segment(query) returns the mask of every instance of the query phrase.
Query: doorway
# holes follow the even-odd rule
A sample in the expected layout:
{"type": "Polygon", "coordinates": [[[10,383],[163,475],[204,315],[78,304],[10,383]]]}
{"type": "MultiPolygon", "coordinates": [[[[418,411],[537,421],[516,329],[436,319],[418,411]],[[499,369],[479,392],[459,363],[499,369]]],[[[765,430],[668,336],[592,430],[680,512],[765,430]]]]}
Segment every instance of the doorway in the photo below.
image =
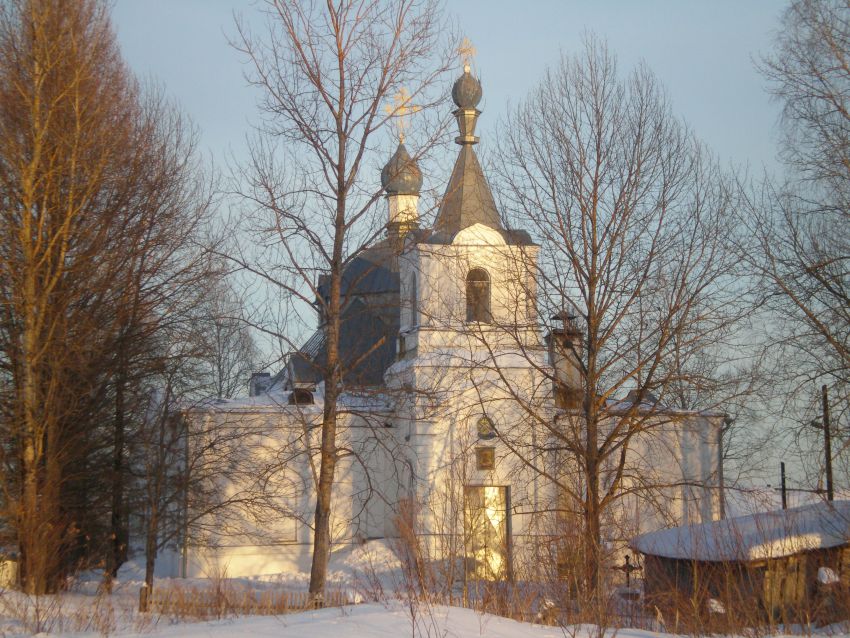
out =
{"type": "Polygon", "coordinates": [[[467,554],[466,567],[468,579],[497,581],[511,579],[510,531],[510,492],[507,486],[466,486],[464,497],[464,526],[467,554]]]}

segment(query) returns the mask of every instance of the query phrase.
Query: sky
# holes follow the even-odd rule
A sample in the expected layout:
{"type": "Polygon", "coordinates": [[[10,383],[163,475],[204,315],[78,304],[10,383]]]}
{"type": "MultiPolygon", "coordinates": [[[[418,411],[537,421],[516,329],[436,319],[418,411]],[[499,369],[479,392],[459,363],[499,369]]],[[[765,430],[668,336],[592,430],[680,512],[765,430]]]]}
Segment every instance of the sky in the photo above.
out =
{"type": "MultiPolygon", "coordinates": [[[[685,120],[723,161],[748,166],[752,171],[775,170],[778,108],[765,90],[766,84],[754,68],[754,61],[771,50],[773,35],[786,2],[778,0],[663,0],[488,0],[446,0],[446,12],[477,49],[475,65],[485,90],[479,131],[483,143],[509,105],[518,103],[539,81],[547,65],[556,63],[560,54],[580,51],[583,36],[590,32],[603,39],[617,56],[623,71],[643,60],[658,77],[672,100],[674,112],[685,120]]],[[[201,135],[201,146],[221,167],[229,155],[240,157],[251,121],[256,121],[256,95],[243,79],[244,60],[227,42],[234,34],[234,14],[241,14],[250,22],[261,20],[257,3],[249,0],[116,0],[112,16],[124,58],[137,76],[157,83],[191,116],[201,135]]]]}
{"type": "MultiPolygon", "coordinates": [[[[482,116],[477,131],[484,147],[511,105],[516,105],[538,84],[547,66],[556,64],[560,55],[580,52],[584,35],[591,33],[604,40],[618,59],[623,72],[644,61],[668,92],[674,110],[723,162],[746,167],[757,177],[763,170],[776,171],[778,105],[772,101],[754,63],[770,51],[787,0],[446,0],[444,6],[460,32],[468,37],[476,48],[475,69],[483,84],[482,116]]],[[[202,149],[223,169],[230,159],[243,157],[251,121],[257,121],[256,94],[244,81],[245,61],[227,42],[235,35],[234,14],[241,14],[249,23],[262,26],[258,3],[250,0],[114,0],[113,21],[126,62],[139,77],[159,84],[191,118],[199,129],[202,149]]],[[[439,181],[447,179],[451,166],[445,166],[445,176],[426,176],[426,186],[443,190],[439,181]]],[[[394,141],[387,136],[387,158],[394,149],[394,141]]]]}

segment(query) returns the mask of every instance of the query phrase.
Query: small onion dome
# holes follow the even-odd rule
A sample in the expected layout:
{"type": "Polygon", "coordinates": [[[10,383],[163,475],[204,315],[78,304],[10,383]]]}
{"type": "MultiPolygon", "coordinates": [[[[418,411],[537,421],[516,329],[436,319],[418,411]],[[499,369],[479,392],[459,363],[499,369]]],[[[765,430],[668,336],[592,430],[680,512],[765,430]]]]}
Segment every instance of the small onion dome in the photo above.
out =
{"type": "Polygon", "coordinates": [[[423,180],[422,174],[415,160],[411,158],[403,143],[400,143],[395,153],[381,171],[381,185],[387,193],[393,195],[419,195],[423,180]]]}
{"type": "Polygon", "coordinates": [[[457,79],[452,88],[452,96],[453,100],[458,107],[462,109],[474,109],[478,104],[482,97],[482,88],[480,82],[471,74],[469,66],[465,66],[463,75],[457,79]]]}

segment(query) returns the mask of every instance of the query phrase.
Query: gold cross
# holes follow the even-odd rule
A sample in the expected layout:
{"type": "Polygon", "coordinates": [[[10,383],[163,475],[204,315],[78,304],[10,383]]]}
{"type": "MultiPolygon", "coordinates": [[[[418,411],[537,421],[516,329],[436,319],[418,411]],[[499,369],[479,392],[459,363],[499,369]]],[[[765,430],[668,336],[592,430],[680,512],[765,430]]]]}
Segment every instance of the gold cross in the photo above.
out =
{"type": "Polygon", "coordinates": [[[476,54],[476,50],[472,44],[468,37],[464,37],[460,45],[457,50],[457,52],[460,56],[464,64],[464,71],[469,72],[472,60],[476,54]]]}
{"type": "Polygon", "coordinates": [[[405,139],[405,131],[408,125],[408,116],[419,111],[421,107],[410,104],[410,96],[405,88],[402,87],[399,91],[393,98],[393,104],[389,104],[385,106],[385,110],[388,115],[395,118],[398,131],[399,142],[403,143],[405,139]]]}

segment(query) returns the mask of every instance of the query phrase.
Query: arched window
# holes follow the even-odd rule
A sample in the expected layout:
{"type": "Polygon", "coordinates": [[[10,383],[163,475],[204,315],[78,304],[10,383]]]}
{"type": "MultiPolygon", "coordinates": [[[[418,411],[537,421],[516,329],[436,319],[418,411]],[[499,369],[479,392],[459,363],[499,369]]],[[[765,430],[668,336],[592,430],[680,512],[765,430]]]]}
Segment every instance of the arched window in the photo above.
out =
{"type": "Polygon", "coordinates": [[[414,274],[411,279],[410,296],[410,326],[414,327],[418,325],[418,314],[417,283],[417,279],[414,274]]]}
{"type": "Polygon", "coordinates": [[[490,305],[490,279],[488,274],[485,270],[478,268],[474,268],[467,273],[466,282],[466,319],[470,322],[475,322],[490,323],[492,319],[490,305]]]}

